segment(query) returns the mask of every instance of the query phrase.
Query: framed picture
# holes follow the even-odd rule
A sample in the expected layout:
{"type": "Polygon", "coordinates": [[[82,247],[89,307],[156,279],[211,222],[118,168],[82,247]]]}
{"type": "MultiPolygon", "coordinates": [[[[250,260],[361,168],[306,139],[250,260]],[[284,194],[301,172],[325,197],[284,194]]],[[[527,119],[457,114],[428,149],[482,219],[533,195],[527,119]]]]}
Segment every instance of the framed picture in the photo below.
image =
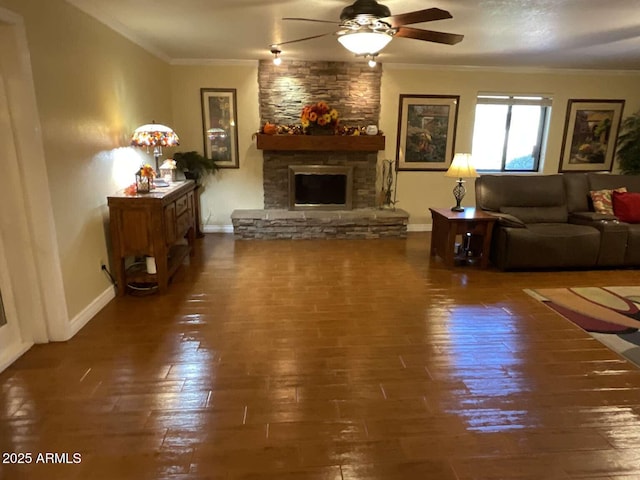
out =
{"type": "Polygon", "coordinates": [[[617,137],[625,101],[621,100],[597,100],[569,99],[568,104],[563,139],[561,160],[558,172],[611,171],[615,152],[617,137]]]}
{"type": "Polygon", "coordinates": [[[238,145],[238,139],[236,89],[201,88],[201,93],[203,126],[204,148],[205,156],[214,159],[220,168],[239,168],[238,145]]]}
{"type": "Polygon", "coordinates": [[[408,95],[400,94],[396,160],[397,170],[404,170],[423,171],[447,170],[452,160],[454,153],[459,96],[427,95],[408,95]]]}

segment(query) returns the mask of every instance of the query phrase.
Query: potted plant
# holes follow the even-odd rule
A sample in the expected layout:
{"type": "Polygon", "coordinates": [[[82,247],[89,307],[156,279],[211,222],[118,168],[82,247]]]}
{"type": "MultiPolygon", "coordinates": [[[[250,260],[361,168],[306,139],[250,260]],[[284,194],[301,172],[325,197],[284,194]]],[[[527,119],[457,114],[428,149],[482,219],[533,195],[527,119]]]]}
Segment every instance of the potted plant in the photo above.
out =
{"type": "Polygon", "coordinates": [[[209,174],[213,174],[219,167],[214,159],[208,158],[196,151],[189,151],[187,152],[178,152],[174,153],[173,158],[176,163],[176,168],[182,171],[186,178],[195,180],[196,184],[202,187],[202,182],[205,176],[209,174]]]}
{"type": "Polygon", "coordinates": [[[621,127],[621,132],[618,138],[617,156],[618,156],[620,168],[623,174],[633,175],[634,174],[640,174],[640,110],[623,120],[621,127]]]}

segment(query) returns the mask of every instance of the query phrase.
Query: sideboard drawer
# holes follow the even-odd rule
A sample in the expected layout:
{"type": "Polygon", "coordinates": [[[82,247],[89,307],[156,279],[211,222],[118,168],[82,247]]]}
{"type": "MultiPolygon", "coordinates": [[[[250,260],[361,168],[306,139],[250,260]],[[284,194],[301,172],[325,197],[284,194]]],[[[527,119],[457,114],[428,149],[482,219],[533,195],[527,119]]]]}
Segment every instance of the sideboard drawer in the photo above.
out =
{"type": "Polygon", "coordinates": [[[164,215],[165,237],[165,242],[168,246],[172,244],[177,240],[176,221],[176,210],[175,203],[171,203],[164,208],[164,215]]]}
{"type": "Polygon", "coordinates": [[[176,200],[175,204],[176,208],[176,215],[179,216],[188,209],[188,195],[185,195],[176,200]]]}
{"type": "Polygon", "coordinates": [[[182,237],[192,225],[193,216],[188,210],[181,215],[178,216],[176,220],[176,230],[177,238],[182,237]]]}

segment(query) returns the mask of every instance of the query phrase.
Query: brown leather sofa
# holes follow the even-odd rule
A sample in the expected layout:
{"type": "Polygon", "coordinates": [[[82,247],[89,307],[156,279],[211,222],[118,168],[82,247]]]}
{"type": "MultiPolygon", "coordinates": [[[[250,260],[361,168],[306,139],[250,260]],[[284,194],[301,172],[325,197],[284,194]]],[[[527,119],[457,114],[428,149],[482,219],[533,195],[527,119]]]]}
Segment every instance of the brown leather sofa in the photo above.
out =
{"type": "Polygon", "coordinates": [[[568,173],[552,175],[483,175],[475,180],[476,207],[498,217],[492,239],[491,262],[501,270],[522,270],[564,268],[582,268],[636,266],[640,265],[640,224],[630,224],[618,221],[614,215],[595,213],[590,198],[590,191],[626,187],[629,192],[640,192],[640,176],[630,176],[592,173],[568,173]]]}

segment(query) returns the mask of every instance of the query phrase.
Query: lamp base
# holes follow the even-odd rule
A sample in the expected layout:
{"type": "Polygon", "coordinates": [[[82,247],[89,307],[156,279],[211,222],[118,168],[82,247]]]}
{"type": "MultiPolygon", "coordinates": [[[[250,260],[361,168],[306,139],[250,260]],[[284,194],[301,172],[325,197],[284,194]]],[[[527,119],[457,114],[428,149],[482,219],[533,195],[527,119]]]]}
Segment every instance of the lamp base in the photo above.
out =
{"type": "Polygon", "coordinates": [[[464,185],[463,186],[464,180],[461,178],[459,178],[456,185],[453,190],[453,193],[456,200],[456,206],[452,207],[451,210],[457,212],[463,212],[465,208],[461,207],[461,202],[465,195],[466,191],[464,185]]]}

